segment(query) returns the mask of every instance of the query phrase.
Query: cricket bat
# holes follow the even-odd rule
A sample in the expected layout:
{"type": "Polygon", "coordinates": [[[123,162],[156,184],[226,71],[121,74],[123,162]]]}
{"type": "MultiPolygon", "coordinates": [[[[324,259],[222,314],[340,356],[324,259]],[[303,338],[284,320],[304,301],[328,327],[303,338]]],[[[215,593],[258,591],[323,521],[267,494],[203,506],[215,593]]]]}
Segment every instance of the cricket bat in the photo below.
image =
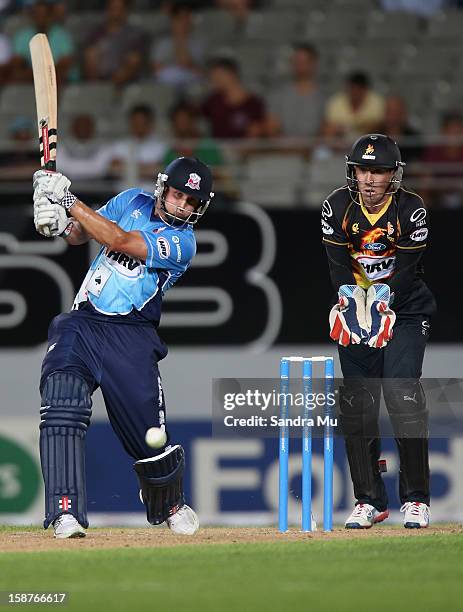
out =
{"type": "Polygon", "coordinates": [[[41,32],[32,37],[29,43],[32,65],[37,113],[37,119],[41,161],[41,167],[48,170],[56,171],[57,135],[57,93],[56,74],[54,62],[47,36],[41,32]]]}

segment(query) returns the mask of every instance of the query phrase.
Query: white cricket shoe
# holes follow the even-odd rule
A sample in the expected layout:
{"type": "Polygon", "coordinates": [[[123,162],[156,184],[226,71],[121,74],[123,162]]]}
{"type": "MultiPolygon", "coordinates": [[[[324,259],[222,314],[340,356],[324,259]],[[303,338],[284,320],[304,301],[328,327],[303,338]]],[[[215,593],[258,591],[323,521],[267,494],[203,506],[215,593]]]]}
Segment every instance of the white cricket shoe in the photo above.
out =
{"type": "Polygon", "coordinates": [[[404,527],[410,529],[427,528],[429,525],[430,512],[427,504],[420,502],[405,502],[400,509],[400,511],[405,513],[404,518],[404,527]]]}
{"type": "Polygon", "coordinates": [[[192,508],[185,504],[169,517],[166,522],[171,531],[180,535],[193,535],[199,528],[199,520],[197,515],[192,508]]]}
{"type": "Polygon", "coordinates": [[[81,538],[86,536],[86,531],[79,523],[75,517],[69,513],[64,513],[57,517],[53,523],[54,533],[54,537],[59,539],[74,538],[79,537],[81,538]]]}
{"type": "Polygon", "coordinates": [[[346,529],[369,529],[376,523],[384,521],[389,515],[388,509],[382,512],[378,511],[375,507],[369,504],[364,504],[360,503],[355,506],[353,511],[344,524],[346,529]]]}

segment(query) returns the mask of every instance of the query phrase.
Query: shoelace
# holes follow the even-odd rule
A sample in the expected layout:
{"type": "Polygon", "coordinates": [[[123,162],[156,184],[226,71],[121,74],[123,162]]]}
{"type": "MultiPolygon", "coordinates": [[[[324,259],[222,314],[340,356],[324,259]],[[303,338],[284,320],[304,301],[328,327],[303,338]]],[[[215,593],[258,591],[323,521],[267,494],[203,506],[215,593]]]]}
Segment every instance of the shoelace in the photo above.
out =
{"type": "Polygon", "coordinates": [[[53,523],[54,528],[55,528],[59,527],[64,520],[65,515],[63,514],[59,516],[58,516],[53,523]]]}
{"type": "Polygon", "coordinates": [[[422,504],[414,502],[407,502],[400,507],[400,512],[403,512],[410,511],[411,514],[416,516],[420,516],[421,512],[421,506],[422,504]]]}
{"type": "Polygon", "coordinates": [[[359,504],[355,506],[355,509],[353,513],[353,516],[358,517],[362,516],[362,514],[367,513],[367,509],[364,506],[364,504],[359,504]]]}
{"type": "Polygon", "coordinates": [[[175,506],[171,508],[170,509],[169,514],[169,518],[171,518],[176,515],[181,516],[184,511],[184,506],[175,506]]]}

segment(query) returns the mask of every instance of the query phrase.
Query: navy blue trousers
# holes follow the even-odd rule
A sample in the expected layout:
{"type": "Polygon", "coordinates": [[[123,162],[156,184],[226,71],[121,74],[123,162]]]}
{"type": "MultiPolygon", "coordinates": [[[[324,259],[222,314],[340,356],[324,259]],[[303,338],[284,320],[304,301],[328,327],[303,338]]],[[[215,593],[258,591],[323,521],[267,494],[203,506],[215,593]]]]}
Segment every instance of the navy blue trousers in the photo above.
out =
{"type": "MultiPolygon", "coordinates": [[[[396,413],[405,412],[412,407],[420,408],[416,415],[416,423],[422,422],[422,428],[427,430],[427,413],[425,409],[425,399],[421,402],[423,406],[409,402],[397,403],[397,397],[392,401],[393,396],[386,390],[393,384],[403,391],[400,397],[419,395],[418,389],[415,385],[421,377],[426,344],[429,338],[430,324],[428,316],[415,315],[404,319],[398,317],[394,327],[394,336],[384,349],[374,349],[362,344],[337,347],[345,386],[357,386],[360,381],[368,388],[375,401],[369,415],[378,436],[367,440],[369,451],[366,455],[366,446],[349,439],[346,435],[346,450],[349,462],[355,495],[359,503],[369,503],[382,512],[387,508],[388,502],[386,490],[377,463],[380,457],[381,448],[378,421],[381,391],[383,390],[386,406],[391,417],[396,413]]],[[[427,434],[417,438],[412,436],[396,437],[400,459],[399,482],[399,495],[401,503],[412,501],[430,503],[430,485],[427,434]]]]}
{"type": "Polygon", "coordinates": [[[50,324],[48,338],[49,342],[48,351],[43,361],[40,386],[41,392],[47,378],[54,372],[71,372],[85,380],[91,393],[100,386],[110,422],[128,454],[136,460],[152,456],[157,453],[145,444],[145,433],[148,428],[165,424],[165,400],[157,363],[167,354],[167,349],[157,334],[153,326],[118,322],[110,322],[103,318],[89,317],[85,311],[74,311],[56,316],[50,324]]]}

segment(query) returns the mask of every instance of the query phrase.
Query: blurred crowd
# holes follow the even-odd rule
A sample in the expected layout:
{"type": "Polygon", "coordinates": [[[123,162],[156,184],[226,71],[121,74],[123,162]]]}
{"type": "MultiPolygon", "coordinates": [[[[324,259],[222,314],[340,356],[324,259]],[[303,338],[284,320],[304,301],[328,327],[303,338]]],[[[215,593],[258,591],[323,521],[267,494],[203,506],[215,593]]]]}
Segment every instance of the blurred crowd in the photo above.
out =
{"type": "MultiPolygon", "coordinates": [[[[10,27],[0,31],[0,84],[3,90],[33,83],[28,42],[36,32],[47,32],[55,61],[60,95],[69,87],[111,84],[114,106],[122,112],[126,127],[114,129],[115,140],[100,137],[97,115],[77,106],[67,118],[66,138],[59,144],[59,168],[74,178],[89,179],[126,176],[129,162],[136,162],[138,176],[149,183],[157,170],[179,155],[195,155],[214,168],[222,190],[231,198],[238,196],[238,186],[226,170],[228,159],[249,160],[252,156],[279,153],[322,163],[325,159],[342,156],[348,146],[358,135],[369,132],[384,132],[397,140],[413,177],[420,183],[420,190],[434,206],[458,208],[463,206],[463,114],[456,108],[440,109],[437,142],[429,142],[428,131],[409,111],[406,94],[392,91],[384,93],[375,88],[373,75],[362,69],[352,70],[342,76],[335,91],[326,91],[320,72],[321,51],[310,41],[290,43],[282,80],[270,80],[265,92],[244,77],[247,66],[232,51],[215,46],[212,55],[205,36],[197,31],[195,17],[200,10],[216,11],[228,17],[235,37],[245,36],[248,21],[256,10],[265,11],[271,0],[138,1],[120,0],[65,2],[58,0],[0,0],[0,24],[10,23],[10,27]],[[126,102],[126,91],[139,83],[159,85],[159,91],[169,91],[170,104],[163,114],[158,113],[157,99],[132,99],[130,107],[126,102]],[[140,15],[145,11],[158,11],[157,35],[152,24],[137,23],[129,18],[136,9],[140,15]],[[69,13],[93,12],[93,20],[69,19],[69,13]]],[[[19,114],[12,116],[14,109],[9,109],[8,143],[0,149],[0,179],[12,180],[26,176],[36,165],[34,117],[19,114]]],[[[384,11],[407,11],[428,19],[439,11],[460,8],[463,3],[455,0],[377,0],[376,5],[384,11]]]]}

